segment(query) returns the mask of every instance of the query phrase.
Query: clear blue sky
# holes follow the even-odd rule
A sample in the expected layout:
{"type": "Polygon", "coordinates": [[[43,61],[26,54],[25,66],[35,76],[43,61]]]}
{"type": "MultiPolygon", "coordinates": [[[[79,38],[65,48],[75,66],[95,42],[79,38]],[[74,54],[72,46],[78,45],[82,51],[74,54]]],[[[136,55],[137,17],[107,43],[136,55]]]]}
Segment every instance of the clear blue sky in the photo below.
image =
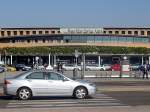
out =
{"type": "Polygon", "coordinates": [[[22,27],[47,26],[51,26],[56,27],[54,26],[63,27],[93,27],[114,26],[146,26],[150,26],[150,0],[0,0],[0,27],[22,27]]]}

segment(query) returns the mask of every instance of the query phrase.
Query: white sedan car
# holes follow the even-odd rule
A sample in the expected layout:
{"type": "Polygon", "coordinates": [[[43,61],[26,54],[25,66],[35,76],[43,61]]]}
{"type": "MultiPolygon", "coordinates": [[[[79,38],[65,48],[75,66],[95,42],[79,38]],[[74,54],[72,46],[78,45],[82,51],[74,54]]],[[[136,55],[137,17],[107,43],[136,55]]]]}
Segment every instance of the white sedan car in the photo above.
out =
{"type": "Polygon", "coordinates": [[[67,65],[63,65],[62,68],[67,71],[71,70],[69,71],[71,71],[75,69],[76,68],[79,70],[81,70],[81,66],[77,66],[72,64],[65,64],[67,65]]]}
{"type": "Polygon", "coordinates": [[[25,72],[16,76],[12,78],[6,78],[4,81],[4,94],[8,95],[12,95],[16,96],[20,99],[22,100],[26,100],[32,98],[32,96],[72,96],[76,98],[81,99],[85,98],[88,96],[94,95],[96,92],[96,87],[94,84],[81,80],[79,81],[70,79],[63,75],[59,73],[50,71],[42,70],[38,71],[38,70],[34,71],[31,71],[25,72]]]}
{"type": "Polygon", "coordinates": [[[104,66],[94,65],[86,65],[86,70],[90,71],[94,70],[98,70],[102,71],[106,70],[104,66]]]}

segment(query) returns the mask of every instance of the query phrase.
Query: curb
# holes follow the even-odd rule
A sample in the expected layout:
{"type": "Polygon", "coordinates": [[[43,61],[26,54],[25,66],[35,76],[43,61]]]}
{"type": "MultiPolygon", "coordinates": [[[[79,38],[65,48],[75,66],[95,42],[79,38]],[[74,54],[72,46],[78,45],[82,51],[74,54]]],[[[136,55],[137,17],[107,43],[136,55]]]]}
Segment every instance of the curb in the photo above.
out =
{"type": "Polygon", "coordinates": [[[125,87],[119,88],[115,87],[117,88],[97,88],[97,91],[100,92],[128,92],[126,91],[131,92],[150,92],[150,88],[149,87],[147,88],[131,88],[125,87]]]}

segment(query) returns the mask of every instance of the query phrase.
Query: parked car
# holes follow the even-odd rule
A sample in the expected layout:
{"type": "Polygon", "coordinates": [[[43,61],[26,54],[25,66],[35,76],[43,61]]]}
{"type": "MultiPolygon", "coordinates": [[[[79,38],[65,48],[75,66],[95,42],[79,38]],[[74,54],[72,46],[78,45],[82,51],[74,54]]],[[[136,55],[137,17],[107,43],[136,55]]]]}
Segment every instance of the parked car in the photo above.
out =
{"type": "Polygon", "coordinates": [[[91,64],[93,65],[86,65],[86,70],[90,71],[93,70],[98,70],[102,71],[106,70],[104,66],[100,66],[96,64],[91,64]]]}
{"type": "Polygon", "coordinates": [[[29,66],[27,66],[23,64],[17,64],[16,67],[17,72],[18,71],[22,70],[23,71],[27,71],[33,69],[29,66]]]}
{"type": "Polygon", "coordinates": [[[121,65],[119,64],[114,64],[114,66],[113,64],[111,68],[112,70],[113,71],[120,71],[121,69],[121,65]]]}
{"type": "Polygon", "coordinates": [[[35,71],[28,71],[20,74],[12,78],[6,78],[4,81],[4,93],[7,95],[12,95],[16,96],[20,99],[22,100],[26,100],[32,98],[32,96],[72,96],[76,98],[81,99],[85,98],[88,96],[94,95],[96,91],[96,86],[93,84],[82,80],[78,81],[79,80],[73,80],[59,73],[50,71],[41,70],[37,70],[35,71]]]}
{"type": "Polygon", "coordinates": [[[44,70],[45,69],[44,65],[39,65],[35,68],[39,70],[44,70]]]}
{"type": "Polygon", "coordinates": [[[103,64],[103,65],[106,71],[107,69],[108,71],[111,70],[111,64],[103,64]]]}
{"type": "Polygon", "coordinates": [[[0,67],[0,73],[2,73],[6,70],[5,69],[4,67],[0,67]]]}
{"type": "Polygon", "coordinates": [[[7,71],[13,72],[16,71],[16,68],[12,66],[7,66],[7,71]]]}
{"type": "Polygon", "coordinates": [[[130,68],[132,71],[136,71],[140,70],[141,64],[137,63],[133,64],[132,65],[131,63],[130,68]]]}
{"type": "Polygon", "coordinates": [[[46,70],[53,70],[53,67],[50,65],[49,64],[46,68],[46,70]]]}
{"type": "Polygon", "coordinates": [[[63,70],[67,70],[65,71],[70,70],[74,70],[76,68],[79,70],[81,70],[81,66],[76,65],[78,66],[71,64],[65,64],[62,66],[63,70]]]}

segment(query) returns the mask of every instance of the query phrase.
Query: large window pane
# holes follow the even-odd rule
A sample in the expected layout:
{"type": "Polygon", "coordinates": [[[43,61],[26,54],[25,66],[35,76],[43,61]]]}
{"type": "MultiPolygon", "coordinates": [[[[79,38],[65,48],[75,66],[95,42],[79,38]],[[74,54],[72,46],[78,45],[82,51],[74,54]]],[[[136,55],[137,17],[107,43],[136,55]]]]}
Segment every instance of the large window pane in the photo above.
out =
{"type": "Polygon", "coordinates": [[[96,42],[102,42],[103,40],[103,36],[96,36],[95,39],[96,42]]]}
{"type": "Polygon", "coordinates": [[[118,41],[122,42],[126,42],[126,37],[118,37],[118,41]]]}
{"type": "Polygon", "coordinates": [[[127,37],[127,42],[133,42],[133,37],[127,37]]]}
{"type": "Polygon", "coordinates": [[[109,36],[104,36],[103,39],[104,42],[110,42],[111,40],[109,36]]]}
{"type": "Polygon", "coordinates": [[[90,42],[94,42],[95,39],[94,36],[87,36],[87,41],[90,42]]]}
{"type": "Polygon", "coordinates": [[[111,41],[116,42],[118,42],[118,37],[111,37],[111,41]]]}

